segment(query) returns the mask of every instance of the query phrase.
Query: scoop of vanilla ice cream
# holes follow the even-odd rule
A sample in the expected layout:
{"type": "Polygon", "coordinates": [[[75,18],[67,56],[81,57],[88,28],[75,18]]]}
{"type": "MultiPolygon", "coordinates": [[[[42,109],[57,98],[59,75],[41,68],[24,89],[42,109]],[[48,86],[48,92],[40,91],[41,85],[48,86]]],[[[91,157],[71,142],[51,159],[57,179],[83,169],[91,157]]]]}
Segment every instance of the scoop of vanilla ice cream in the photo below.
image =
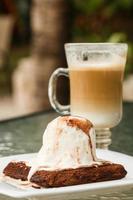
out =
{"type": "Polygon", "coordinates": [[[29,178],[34,174],[36,170],[43,170],[41,169],[48,170],[59,170],[69,168],[76,168],[84,166],[89,166],[93,164],[97,161],[95,143],[95,132],[93,127],[88,120],[78,117],[67,116],[63,117],[58,117],[48,124],[43,136],[43,144],[38,154],[36,159],[32,164],[32,166],[29,174],[29,178]]]}

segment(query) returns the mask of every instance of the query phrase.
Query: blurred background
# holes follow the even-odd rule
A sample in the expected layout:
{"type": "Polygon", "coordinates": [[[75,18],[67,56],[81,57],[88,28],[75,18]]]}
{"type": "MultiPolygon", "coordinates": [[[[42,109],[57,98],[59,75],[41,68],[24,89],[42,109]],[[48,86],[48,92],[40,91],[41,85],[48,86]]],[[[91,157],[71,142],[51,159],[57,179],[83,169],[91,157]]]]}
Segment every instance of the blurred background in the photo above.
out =
{"type": "MultiPolygon", "coordinates": [[[[133,0],[113,0],[109,1],[105,0],[28,0],[1,0],[0,3],[0,120],[32,113],[51,109],[48,99],[47,90],[49,77],[54,70],[58,67],[67,67],[64,52],[64,43],[69,42],[127,42],[129,47],[124,83],[124,101],[133,101],[133,20],[133,0]]],[[[67,79],[60,78],[57,91],[58,97],[61,103],[64,104],[68,103],[69,99],[68,95],[69,91],[69,83],[67,79]]]]}

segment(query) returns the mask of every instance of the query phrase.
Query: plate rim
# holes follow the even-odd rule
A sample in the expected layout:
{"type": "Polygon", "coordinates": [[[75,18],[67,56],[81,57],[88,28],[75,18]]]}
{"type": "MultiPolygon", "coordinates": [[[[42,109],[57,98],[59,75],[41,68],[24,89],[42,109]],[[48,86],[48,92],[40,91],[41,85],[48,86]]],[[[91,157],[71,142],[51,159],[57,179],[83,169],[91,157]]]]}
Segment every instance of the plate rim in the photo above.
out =
{"type": "MultiPolygon", "coordinates": [[[[129,187],[127,188],[133,187],[133,178],[128,179],[124,178],[119,180],[114,180],[110,181],[93,183],[83,184],[79,185],[62,187],[56,188],[50,188],[39,190],[17,190],[17,193],[15,190],[11,193],[9,194],[5,192],[2,192],[0,188],[0,194],[10,197],[19,198],[23,198],[37,196],[35,197],[41,196],[45,196],[43,197],[49,196],[66,194],[77,193],[75,194],[86,192],[88,192],[88,194],[94,191],[95,190],[99,191],[100,190],[105,190],[117,188],[121,188],[129,187]],[[100,184],[100,188],[99,186],[100,184]]],[[[7,160],[19,157],[20,160],[21,158],[26,156],[28,160],[28,157],[36,155],[36,153],[27,153],[25,154],[19,154],[2,157],[1,156],[0,161],[5,159],[7,160]]],[[[133,157],[129,155],[113,151],[109,150],[107,150],[97,149],[97,151],[101,152],[105,151],[119,155],[121,154],[122,155],[133,160],[133,157]]],[[[9,185],[8,183],[4,183],[4,184],[8,184],[9,185]]],[[[0,170],[2,170],[1,166],[0,168],[1,168],[0,170]]],[[[14,187],[16,186],[11,186],[14,187]]],[[[2,184],[1,182],[0,184],[2,184]]]]}

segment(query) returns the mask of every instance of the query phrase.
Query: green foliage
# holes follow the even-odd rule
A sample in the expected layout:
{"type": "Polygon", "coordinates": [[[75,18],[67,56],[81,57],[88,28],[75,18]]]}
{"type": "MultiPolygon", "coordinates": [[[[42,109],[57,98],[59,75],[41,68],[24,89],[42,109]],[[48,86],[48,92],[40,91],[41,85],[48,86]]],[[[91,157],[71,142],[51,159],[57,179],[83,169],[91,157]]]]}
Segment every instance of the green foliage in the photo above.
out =
{"type": "Polygon", "coordinates": [[[92,13],[98,9],[103,4],[104,0],[73,0],[74,2],[74,3],[76,10],[84,13],[92,13]]]}
{"type": "Polygon", "coordinates": [[[123,33],[121,33],[117,32],[119,33],[114,33],[109,37],[108,42],[115,42],[113,43],[122,42],[126,42],[127,38],[127,35],[123,33]]]}
{"type": "Polygon", "coordinates": [[[133,0],[110,0],[112,1],[106,0],[73,0],[73,12],[75,16],[72,29],[72,41],[75,42],[121,42],[128,43],[128,60],[126,68],[126,74],[131,73],[133,73],[133,37],[132,28],[133,6],[133,0]]]}
{"type": "Polygon", "coordinates": [[[73,4],[74,4],[76,10],[84,13],[92,13],[99,9],[99,8],[103,8],[103,7],[112,13],[116,12],[119,10],[117,9],[124,10],[128,10],[128,11],[132,10],[133,2],[132,0],[110,0],[112,1],[108,0],[73,0],[73,4]]]}

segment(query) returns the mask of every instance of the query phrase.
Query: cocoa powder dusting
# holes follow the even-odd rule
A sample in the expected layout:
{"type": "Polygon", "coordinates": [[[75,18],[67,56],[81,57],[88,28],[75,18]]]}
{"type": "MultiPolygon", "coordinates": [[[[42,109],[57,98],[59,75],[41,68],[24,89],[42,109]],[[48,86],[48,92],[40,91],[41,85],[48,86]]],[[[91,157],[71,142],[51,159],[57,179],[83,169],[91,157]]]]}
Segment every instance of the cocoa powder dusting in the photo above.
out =
{"type": "Polygon", "coordinates": [[[67,123],[68,126],[75,127],[75,126],[80,129],[88,135],[89,133],[90,128],[94,126],[92,124],[89,120],[85,119],[80,118],[82,119],[79,118],[79,119],[75,117],[74,119],[74,117],[72,118],[69,116],[64,116],[63,115],[62,120],[67,123]]]}
{"type": "Polygon", "coordinates": [[[88,140],[91,151],[91,156],[92,154],[93,161],[95,161],[94,154],[93,156],[92,143],[91,138],[89,134],[88,133],[89,140],[88,140]]]}

